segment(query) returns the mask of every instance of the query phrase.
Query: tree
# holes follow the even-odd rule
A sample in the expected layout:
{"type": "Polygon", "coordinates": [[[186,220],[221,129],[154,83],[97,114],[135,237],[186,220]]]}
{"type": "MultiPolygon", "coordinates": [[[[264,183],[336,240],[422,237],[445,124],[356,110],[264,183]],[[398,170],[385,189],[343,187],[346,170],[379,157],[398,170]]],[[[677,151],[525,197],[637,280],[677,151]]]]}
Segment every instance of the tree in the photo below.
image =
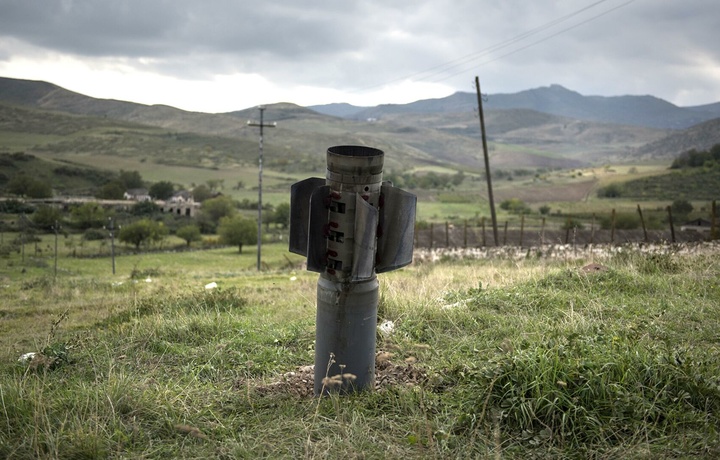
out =
{"type": "Polygon", "coordinates": [[[208,187],[208,186],[204,184],[196,185],[192,190],[193,200],[199,203],[201,203],[208,199],[212,197],[213,195],[212,191],[208,187]]]}
{"type": "Polygon", "coordinates": [[[72,209],[71,213],[73,221],[76,227],[82,230],[93,227],[102,227],[107,219],[107,212],[96,202],[87,202],[72,209]]]}
{"type": "Polygon", "coordinates": [[[136,249],[145,244],[160,242],[169,232],[162,222],[156,222],[147,218],[142,219],[122,227],[118,235],[119,240],[125,243],[134,245],[136,249]]]}
{"type": "Polygon", "coordinates": [[[230,217],[224,217],[220,219],[218,231],[222,243],[232,245],[237,245],[239,249],[239,253],[242,253],[242,248],[244,244],[251,244],[257,240],[257,226],[256,222],[238,215],[230,217]]]}
{"type": "Polygon", "coordinates": [[[461,170],[460,170],[452,177],[451,181],[453,185],[457,186],[461,185],[465,178],[465,173],[461,170]]]}
{"type": "Polygon", "coordinates": [[[192,242],[201,241],[202,238],[199,226],[192,224],[181,227],[176,231],[176,236],[186,241],[188,248],[192,242]]]}
{"type": "Polygon", "coordinates": [[[56,224],[62,221],[62,214],[60,210],[54,207],[42,205],[37,207],[37,208],[31,217],[33,224],[38,228],[48,231],[52,231],[56,224]]]}
{"type": "Polygon", "coordinates": [[[525,203],[521,200],[517,198],[512,198],[502,201],[500,204],[500,208],[509,212],[517,214],[526,214],[530,212],[530,210],[525,203]]]}
{"type": "Polygon", "coordinates": [[[166,200],[170,198],[173,194],[175,190],[172,182],[166,181],[162,181],[152,184],[149,190],[149,194],[152,198],[160,200],[166,200]]]}
{"type": "Polygon", "coordinates": [[[137,171],[125,171],[121,169],[120,171],[118,180],[122,185],[125,190],[130,189],[136,189],[144,187],[144,183],[139,172],[137,171]]]}
{"type": "Polygon", "coordinates": [[[106,183],[103,185],[99,191],[96,196],[101,199],[116,200],[123,199],[125,190],[126,190],[122,183],[117,180],[106,183]]]}
{"type": "Polygon", "coordinates": [[[617,198],[622,196],[623,190],[621,185],[613,183],[599,189],[597,193],[599,198],[617,198]]]}
{"type": "Polygon", "coordinates": [[[223,188],[224,183],[224,179],[210,179],[206,181],[206,183],[210,190],[214,193],[216,193],[223,188]]]}
{"type": "Polygon", "coordinates": [[[222,217],[233,216],[237,212],[235,204],[231,198],[226,196],[221,196],[209,199],[204,201],[201,206],[201,213],[216,225],[222,217]]]}
{"type": "Polygon", "coordinates": [[[671,210],[674,216],[681,220],[685,220],[689,214],[694,210],[693,205],[688,201],[684,199],[678,199],[673,201],[671,205],[671,210]]]}
{"type": "Polygon", "coordinates": [[[46,198],[52,196],[52,190],[50,186],[47,182],[32,177],[23,173],[15,176],[8,182],[7,189],[8,192],[19,196],[25,196],[31,198],[46,198]]]}
{"type": "Polygon", "coordinates": [[[134,204],[130,210],[133,215],[138,216],[152,216],[152,215],[160,212],[160,207],[152,201],[141,201],[134,204]]]}
{"type": "Polygon", "coordinates": [[[290,221],[290,204],[286,202],[278,205],[275,209],[273,215],[273,222],[277,224],[282,226],[283,229],[289,225],[290,221]]]}

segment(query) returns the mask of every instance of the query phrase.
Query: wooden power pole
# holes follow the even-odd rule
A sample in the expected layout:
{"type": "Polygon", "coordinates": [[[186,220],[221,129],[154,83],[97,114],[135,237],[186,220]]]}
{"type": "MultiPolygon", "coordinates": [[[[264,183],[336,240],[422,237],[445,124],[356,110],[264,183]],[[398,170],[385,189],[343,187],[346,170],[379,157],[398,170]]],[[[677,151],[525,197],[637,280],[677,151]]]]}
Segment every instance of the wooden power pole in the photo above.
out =
{"type": "Polygon", "coordinates": [[[492,187],[491,174],[489,162],[489,156],[487,144],[481,93],[479,79],[476,75],[475,82],[477,93],[479,116],[484,157],[484,161],[488,188],[488,198],[490,207],[495,247],[499,245],[497,219],[494,202],[492,187]]]}
{"type": "Polygon", "coordinates": [[[261,256],[262,234],[262,184],[263,162],[263,128],[268,127],[272,128],[276,126],[276,123],[265,124],[263,121],[263,114],[266,107],[260,106],[258,108],[260,112],[260,122],[247,121],[247,125],[253,127],[259,127],[259,157],[258,164],[259,168],[258,177],[259,190],[258,195],[258,219],[257,242],[257,270],[261,271],[261,256]]]}

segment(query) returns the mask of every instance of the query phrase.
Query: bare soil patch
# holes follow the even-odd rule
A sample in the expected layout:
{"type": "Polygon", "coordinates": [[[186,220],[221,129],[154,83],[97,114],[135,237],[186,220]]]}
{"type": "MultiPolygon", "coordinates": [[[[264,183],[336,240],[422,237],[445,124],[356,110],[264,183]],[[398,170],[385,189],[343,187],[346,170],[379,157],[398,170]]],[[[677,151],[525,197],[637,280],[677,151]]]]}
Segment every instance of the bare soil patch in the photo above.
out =
{"type": "MultiPolygon", "coordinates": [[[[307,365],[285,373],[276,380],[269,383],[255,386],[251,382],[243,381],[236,382],[236,388],[245,388],[249,383],[252,391],[259,396],[269,396],[279,394],[285,394],[300,398],[310,398],[314,396],[314,366],[307,365]]],[[[389,359],[390,353],[378,352],[376,357],[375,378],[375,391],[394,386],[410,386],[419,385],[427,381],[427,376],[424,371],[417,367],[413,359],[409,359],[401,364],[394,363],[389,359]]]]}

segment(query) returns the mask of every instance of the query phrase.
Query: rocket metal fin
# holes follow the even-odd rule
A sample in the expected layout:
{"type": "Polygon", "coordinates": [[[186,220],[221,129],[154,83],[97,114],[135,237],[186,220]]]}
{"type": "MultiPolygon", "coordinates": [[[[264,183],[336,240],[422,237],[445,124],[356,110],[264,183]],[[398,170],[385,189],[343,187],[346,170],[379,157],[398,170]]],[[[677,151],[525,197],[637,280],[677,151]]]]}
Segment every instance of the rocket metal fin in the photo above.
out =
{"type": "Polygon", "coordinates": [[[290,232],[289,241],[289,250],[294,253],[302,255],[307,257],[310,214],[310,201],[312,193],[318,188],[325,185],[325,179],[314,177],[294,183],[291,187],[290,232]]]}
{"type": "Polygon", "coordinates": [[[414,229],[416,209],[416,196],[393,186],[390,182],[385,182],[381,187],[381,200],[382,204],[380,209],[377,245],[377,255],[376,272],[380,273],[395,270],[412,263],[414,239],[414,229]]]}
{"type": "Polygon", "coordinates": [[[329,186],[323,185],[313,191],[310,199],[307,244],[307,270],[317,272],[324,272],[327,266],[327,237],[326,232],[328,228],[329,212],[329,197],[331,192],[329,186]]]}
{"type": "Polygon", "coordinates": [[[354,247],[351,277],[351,281],[361,281],[371,279],[374,275],[374,267],[376,244],[376,235],[379,217],[378,210],[362,198],[360,194],[356,194],[354,236],[354,247]]]}

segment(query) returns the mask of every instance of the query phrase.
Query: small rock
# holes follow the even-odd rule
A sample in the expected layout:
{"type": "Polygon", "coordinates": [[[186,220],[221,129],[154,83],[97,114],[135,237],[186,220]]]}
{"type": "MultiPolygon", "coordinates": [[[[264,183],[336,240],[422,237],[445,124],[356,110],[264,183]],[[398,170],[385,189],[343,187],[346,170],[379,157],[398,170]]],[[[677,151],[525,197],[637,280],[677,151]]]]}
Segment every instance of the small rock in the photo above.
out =
{"type": "Polygon", "coordinates": [[[27,352],[29,353],[25,353],[19,357],[18,361],[23,364],[27,364],[29,362],[35,357],[36,353],[37,352],[27,352]]]}

